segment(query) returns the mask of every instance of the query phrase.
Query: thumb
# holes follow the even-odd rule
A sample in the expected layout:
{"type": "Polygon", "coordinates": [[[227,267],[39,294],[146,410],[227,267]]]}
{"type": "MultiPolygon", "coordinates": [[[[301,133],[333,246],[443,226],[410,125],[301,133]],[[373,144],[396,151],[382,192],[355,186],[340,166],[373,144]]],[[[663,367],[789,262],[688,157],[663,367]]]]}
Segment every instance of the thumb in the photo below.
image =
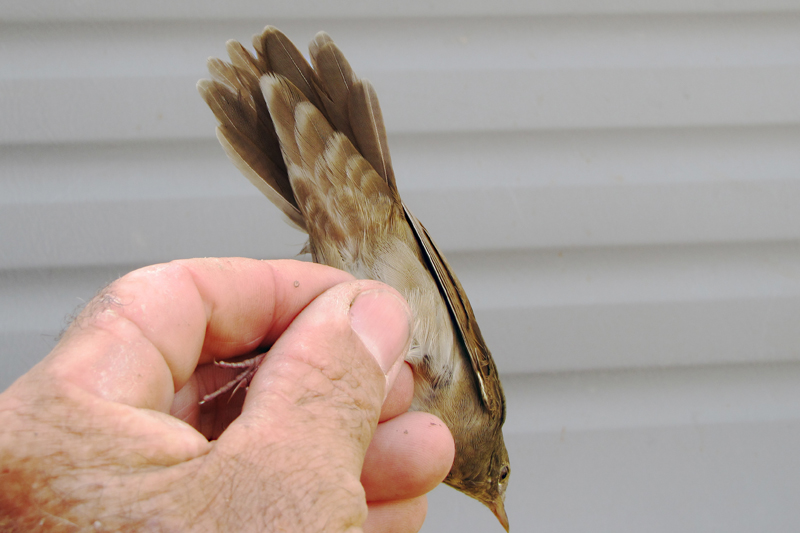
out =
{"type": "Polygon", "coordinates": [[[242,466],[236,484],[248,482],[246,476],[258,476],[252,482],[254,501],[277,503],[274,509],[257,507],[263,513],[278,512],[271,523],[276,529],[342,531],[360,527],[367,515],[366,501],[360,477],[365,453],[377,425],[382,404],[402,364],[410,339],[411,315],[409,307],[397,291],[379,282],[362,280],[340,284],[323,293],[304,309],[274,344],[250,386],[242,414],[220,437],[214,451],[242,466]]]}

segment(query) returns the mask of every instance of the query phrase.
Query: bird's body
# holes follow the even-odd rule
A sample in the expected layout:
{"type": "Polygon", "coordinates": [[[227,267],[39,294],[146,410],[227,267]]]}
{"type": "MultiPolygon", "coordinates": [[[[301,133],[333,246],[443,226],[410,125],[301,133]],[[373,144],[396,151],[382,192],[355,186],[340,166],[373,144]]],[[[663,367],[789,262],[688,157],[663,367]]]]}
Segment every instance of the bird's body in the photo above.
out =
{"type": "Polygon", "coordinates": [[[408,301],[415,317],[413,341],[407,358],[415,373],[415,392],[412,408],[437,415],[450,429],[456,444],[455,462],[445,482],[488,505],[507,529],[508,523],[503,504],[509,469],[501,428],[505,418],[505,400],[493,360],[481,336],[466,294],[443,256],[420,223],[403,204],[396,187],[377,98],[368,82],[356,78],[343,55],[326,34],[319,33],[311,45],[312,69],[288,39],[273,27],[253,39],[258,55],[253,57],[237,42],[228,42],[231,64],[212,58],[208,65],[214,79],[200,81],[198,88],[219,120],[218,138],[237,167],[288,216],[289,220],[309,235],[307,247],[314,261],[348,271],[358,278],[379,280],[396,288],[408,301]]]}

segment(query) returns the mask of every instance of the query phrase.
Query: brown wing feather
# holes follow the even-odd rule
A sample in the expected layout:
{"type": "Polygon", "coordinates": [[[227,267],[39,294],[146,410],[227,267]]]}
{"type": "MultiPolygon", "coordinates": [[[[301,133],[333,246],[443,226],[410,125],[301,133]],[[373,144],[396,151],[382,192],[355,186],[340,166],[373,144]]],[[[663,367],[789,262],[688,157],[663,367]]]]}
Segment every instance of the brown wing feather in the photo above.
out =
{"type": "Polygon", "coordinates": [[[493,416],[500,416],[501,425],[505,418],[506,407],[504,396],[494,361],[482,335],[469,300],[460,282],[442,254],[424,227],[404,204],[405,214],[428,262],[428,266],[445,298],[453,319],[470,360],[479,388],[484,405],[493,416]]]}
{"type": "Polygon", "coordinates": [[[374,88],[367,80],[358,80],[353,84],[349,100],[349,109],[351,124],[359,126],[353,128],[356,144],[365,158],[386,181],[392,191],[399,197],[395,181],[384,123],[379,103],[374,88]]]}
{"type": "Polygon", "coordinates": [[[346,135],[363,156],[386,182],[399,200],[395,182],[383,119],[376,93],[370,83],[357,77],[342,52],[325,32],[318,32],[310,46],[311,59],[324,92],[328,98],[328,102],[324,99],[327,118],[336,129],[346,135]]]}
{"type": "Polygon", "coordinates": [[[267,58],[271,72],[284,76],[288,80],[303,93],[303,94],[318,110],[323,108],[318,92],[320,84],[317,74],[304,58],[302,54],[286,36],[276,28],[268,25],[260,36],[254,37],[253,43],[260,57],[267,58]]]}
{"type": "Polygon", "coordinates": [[[299,210],[293,194],[284,194],[281,190],[285,188],[288,182],[274,178],[284,176],[287,171],[278,169],[273,163],[271,159],[259,151],[259,147],[237,132],[219,126],[217,130],[217,136],[226,153],[240,172],[244,175],[287,216],[290,222],[302,231],[306,231],[306,224],[299,210]]]}
{"type": "Polygon", "coordinates": [[[327,116],[331,124],[335,129],[344,134],[355,144],[355,138],[351,127],[348,106],[349,94],[353,81],[357,78],[345,57],[327,34],[323,32],[319,32],[310,44],[310,55],[313,66],[318,75],[324,95],[323,101],[324,107],[323,111],[327,116]]]}
{"type": "Polygon", "coordinates": [[[247,103],[247,98],[219,80],[201,80],[198,84],[199,92],[214,113],[220,124],[217,129],[217,136],[229,157],[240,171],[274,203],[278,206],[294,225],[303,229],[305,224],[297,208],[297,203],[288,180],[281,152],[273,128],[271,137],[264,133],[255,114],[254,108],[247,103]]]}

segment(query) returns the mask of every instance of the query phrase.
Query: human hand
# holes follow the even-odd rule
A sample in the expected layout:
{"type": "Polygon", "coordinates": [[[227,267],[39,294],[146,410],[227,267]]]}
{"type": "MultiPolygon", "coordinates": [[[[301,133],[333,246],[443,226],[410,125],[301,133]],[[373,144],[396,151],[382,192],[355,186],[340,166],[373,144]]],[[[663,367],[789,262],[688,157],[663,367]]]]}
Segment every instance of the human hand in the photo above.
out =
{"type": "Polygon", "coordinates": [[[48,357],[0,395],[0,525],[2,531],[260,531],[267,530],[324,531],[375,531],[417,531],[427,509],[424,495],[446,476],[453,458],[453,439],[441,421],[426,413],[408,413],[413,386],[410,368],[402,362],[409,338],[409,308],[393,289],[375,281],[354,281],[350,274],[319,265],[289,261],[266,262],[242,259],[185,260],[141,269],[114,282],[89,303],[48,357]],[[272,346],[243,401],[241,393],[200,406],[198,400],[231,378],[231,370],[215,366],[212,361],[250,354],[262,346],[272,346]]]}

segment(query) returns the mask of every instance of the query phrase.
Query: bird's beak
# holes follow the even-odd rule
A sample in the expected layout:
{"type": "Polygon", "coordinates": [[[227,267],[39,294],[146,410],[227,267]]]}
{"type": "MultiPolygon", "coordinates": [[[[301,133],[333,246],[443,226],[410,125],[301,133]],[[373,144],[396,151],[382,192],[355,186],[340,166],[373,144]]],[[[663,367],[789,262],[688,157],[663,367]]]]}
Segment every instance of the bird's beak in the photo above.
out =
{"type": "Polygon", "coordinates": [[[509,531],[509,523],[507,515],[504,507],[504,503],[503,499],[499,499],[491,503],[490,508],[507,532],[509,531]]]}

